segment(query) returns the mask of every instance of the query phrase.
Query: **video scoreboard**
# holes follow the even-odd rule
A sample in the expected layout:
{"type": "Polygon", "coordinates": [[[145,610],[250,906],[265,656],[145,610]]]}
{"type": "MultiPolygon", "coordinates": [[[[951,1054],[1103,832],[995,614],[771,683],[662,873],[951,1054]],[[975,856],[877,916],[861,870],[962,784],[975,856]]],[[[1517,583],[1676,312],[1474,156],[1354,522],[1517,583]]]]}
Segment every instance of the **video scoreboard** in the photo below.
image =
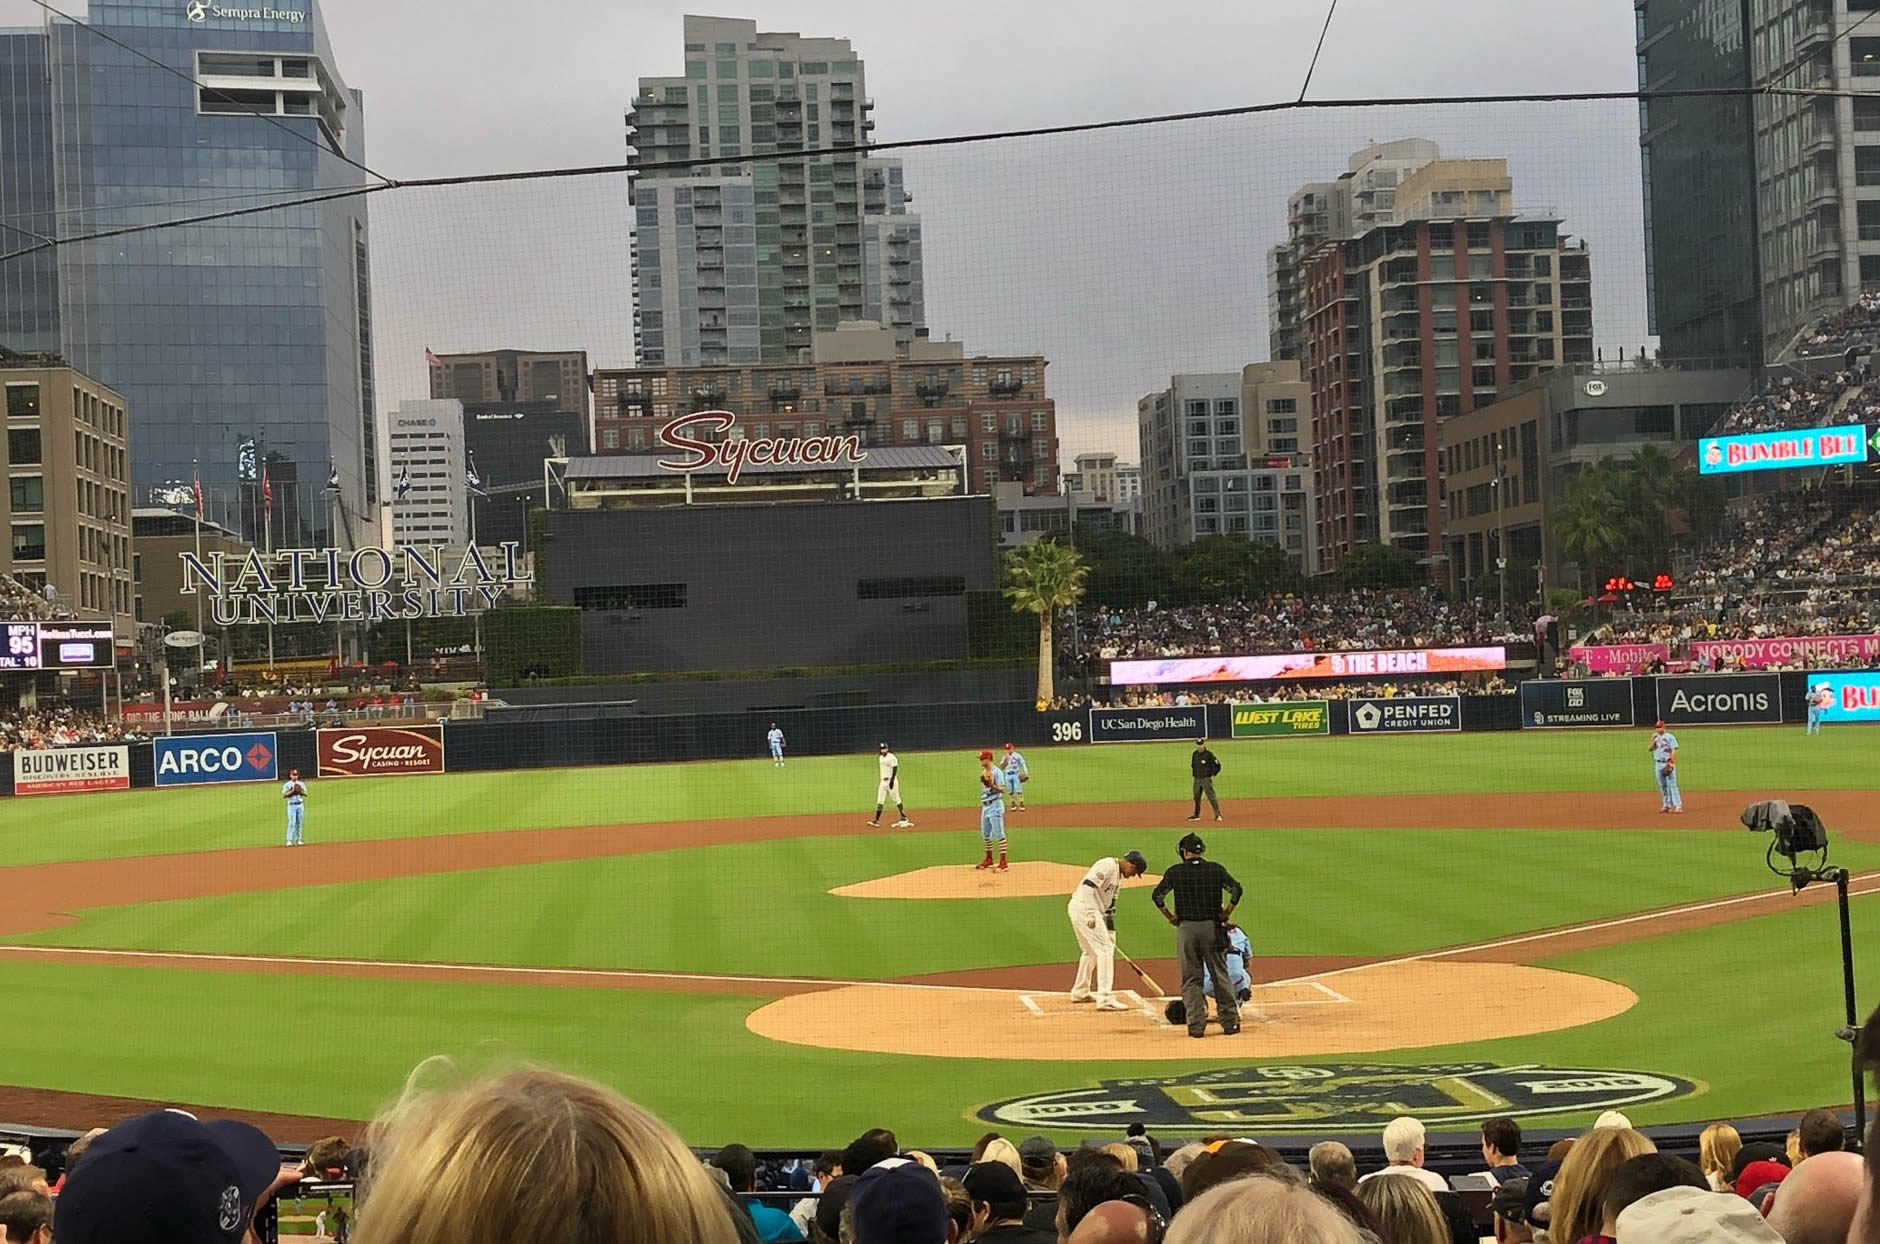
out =
{"type": "Polygon", "coordinates": [[[45,669],[74,669],[111,668],[115,662],[115,641],[111,622],[0,622],[4,638],[0,646],[0,671],[33,671],[45,669]]]}

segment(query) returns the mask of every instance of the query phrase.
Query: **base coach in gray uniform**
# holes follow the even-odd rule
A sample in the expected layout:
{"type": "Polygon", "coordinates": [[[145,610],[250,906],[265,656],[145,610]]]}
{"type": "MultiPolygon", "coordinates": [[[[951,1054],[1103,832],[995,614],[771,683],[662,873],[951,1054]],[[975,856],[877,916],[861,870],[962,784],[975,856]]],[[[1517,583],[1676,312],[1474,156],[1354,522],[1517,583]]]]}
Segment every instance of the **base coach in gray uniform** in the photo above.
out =
{"type": "Polygon", "coordinates": [[[1228,944],[1225,925],[1243,894],[1243,886],[1220,865],[1204,858],[1205,844],[1199,836],[1190,832],[1177,843],[1182,862],[1168,868],[1151,896],[1154,904],[1176,929],[1185,1020],[1190,1037],[1203,1037],[1208,1015],[1202,984],[1204,966],[1212,979],[1218,1018],[1226,1036],[1240,1031],[1239,1008],[1227,970],[1225,954],[1228,944]],[[1174,913],[1165,905],[1165,897],[1173,892],[1174,913]]]}

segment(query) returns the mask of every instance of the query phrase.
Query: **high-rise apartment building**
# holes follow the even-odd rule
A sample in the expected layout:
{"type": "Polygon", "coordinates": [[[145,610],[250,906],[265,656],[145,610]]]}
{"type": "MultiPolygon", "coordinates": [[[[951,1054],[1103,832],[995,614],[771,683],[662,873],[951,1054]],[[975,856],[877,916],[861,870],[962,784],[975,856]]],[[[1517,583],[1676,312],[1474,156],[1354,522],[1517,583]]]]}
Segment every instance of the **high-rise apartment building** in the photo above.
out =
{"type": "Polygon", "coordinates": [[[390,507],[394,542],[397,546],[460,546],[468,543],[469,521],[463,402],[452,399],[403,400],[389,420],[390,507]]]}
{"type": "Polygon", "coordinates": [[[1424,555],[1439,552],[1443,504],[1437,433],[1441,420],[1489,404],[1500,389],[1555,366],[1593,358],[1590,260],[1586,248],[1562,235],[1557,219],[1516,215],[1511,182],[1503,160],[1438,160],[1405,177],[1395,189],[1395,222],[1320,248],[1307,265],[1305,301],[1312,458],[1320,566],[1328,570],[1357,543],[1389,543],[1424,555]]]}
{"type": "Polygon", "coordinates": [[[130,429],[128,404],[122,395],[47,355],[0,360],[0,391],[5,403],[8,542],[0,554],[0,571],[37,590],[51,589],[59,602],[89,618],[110,618],[121,636],[129,633],[135,606],[131,536],[130,429]]]}
{"type": "Polygon", "coordinates": [[[1278,544],[1308,573],[1316,567],[1313,479],[1306,454],[1297,452],[1298,427],[1282,432],[1280,444],[1292,443],[1292,449],[1270,450],[1268,428],[1275,420],[1282,429],[1302,418],[1309,397],[1294,362],[1252,365],[1238,373],[1173,375],[1168,388],[1138,401],[1138,427],[1142,456],[1142,534],[1164,549],[1218,534],[1278,544]]]}
{"type": "MultiPolygon", "coordinates": [[[[202,478],[205,489],[225,499],[240,492],[239,522],[271,522],[273,547],[312,546],[330,541],[328,476],[336,471],[347,524],[375,524],[379,486],[366,199],[352,196],[202,225],[126,233],[0,261],[0,347],[58,352],[75,368],[122,395],[139,420],[130,477],[139,504],[202,478]],[[272,506],[251,505],[257,462],[267,469],[272,506]]],[[[366,182],[363,102],[339,71],[316,0],[278,0],[274,7],[240,8],[171,0],[93,0],[85,20],[0,32],[0,252],[52,237],[155,223],[221,208],[252,207],[366,182]]]]}
{"type": "Polygon", "coordinates": [[[555,401],[578,404],[564,407],[586,411],[588,364],[586,351],[541,351],[503,350],[428,356],[431,399],[454,399],[463,403],[531,401],[555,401]]]}
{"type": "Polygon", "coordinates": [[[1056,495],[1059,481],[1055,402],[1045,394],[1046,360],[1037,355],[1005,356],[967,355],[961,342],[917,340],[902,351],[890,331],[872,323],[858,323],[816,337],[811,360],[805,364],[676,368],[599,369],[595,373],[597,453],[644,453],[661,449],[657,432],[669,421],[692,412],[725,411],[739,417],[731,436],[783,439],[856,434],[864,446],[957,445],[967,448],[970,491],[989,495],[999,483],[1022,485],[1025,495],[1056,495]]]}
{"type": "Polygon", "coordinates": [[[1880,31],[1870,23],[1875,6],[1866,0],[1656,0],[1635,5],[1640,88],[1663,92],[1754,87],[1755,95],[1659,97],[1640,102],[1640,122],[1652,322],[1668,357],[1773,361],[1815,320],[1850,303],[1866,287],[1880,285],[1880,202],[1865,193],[1880,183],[1880,31]]]}
{"type": "Polygon", "coordinates": [[[862,64],[848,40],[761,31],[749,20],[686,16],[683,76],[642,78],[627,117],[627,141],[637,152],[631,186],[637,361],[647,367],[803,362],[808,359],[814,333],[833,331],[839,322],[873,320],[890,328],[904,347],[925,330],[919,218],[909,212],[899,161],[868,159],[860,150],[873,126],[862,64]]]}
{"type": "Polygon", "coordinates": [[[1288,198],[1288,239],[1268,253],[1268,281],[1270,358],[1277,360],[1303,359],[1305,338],[1303,289],[1306,263],[1314,252],[1329,242],[1355,236],[1395,219],[1395,188],[1405,176],[1440,156],[1439,147],[1428,140],[1412,138],[1373,144],[1350,156],[1347,171],[1333,182],[1307,184],[1288,198]]]}

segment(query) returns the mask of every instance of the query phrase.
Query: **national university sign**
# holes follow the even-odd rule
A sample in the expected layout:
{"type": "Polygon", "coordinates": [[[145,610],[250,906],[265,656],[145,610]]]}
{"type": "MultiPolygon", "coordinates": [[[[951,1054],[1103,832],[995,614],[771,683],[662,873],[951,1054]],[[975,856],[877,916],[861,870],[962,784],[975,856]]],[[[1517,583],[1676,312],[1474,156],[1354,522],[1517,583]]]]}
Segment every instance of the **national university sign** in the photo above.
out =
{"type": "Polygon", "coordinates": [[[438,547],[296,549],[242,554],[218,553],[201,558],[190,552],[180,554],[184,567],[182,594],[205,593],[212,599],[209,621],[218,626],[300,623],[366,622],[466,616],[492,607],[513,588],[529,584],[534,576],[520,567],[520,545],[510,540],[491,550],[470,546],[455,558],[438,547]]]}

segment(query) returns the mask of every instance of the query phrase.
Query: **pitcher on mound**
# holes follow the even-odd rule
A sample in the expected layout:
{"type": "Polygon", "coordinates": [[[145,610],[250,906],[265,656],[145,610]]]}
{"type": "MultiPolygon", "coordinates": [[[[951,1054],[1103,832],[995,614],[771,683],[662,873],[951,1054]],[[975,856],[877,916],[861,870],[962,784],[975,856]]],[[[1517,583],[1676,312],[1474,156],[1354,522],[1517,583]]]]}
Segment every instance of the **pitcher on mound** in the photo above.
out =
{"type": "Polygon", "coordinates": [[[996,841],[998,855],[996,866],[997,871],[1008,871],[1004,822],[1006,788],[1001,774],[993,767],[993,752],[983,749],[979,756],[981,767],[980,777],[981,793],[981,830],[985,848],[984,858],[975,868],[982,870],[994,868],[994,845],[996,841]]]}

